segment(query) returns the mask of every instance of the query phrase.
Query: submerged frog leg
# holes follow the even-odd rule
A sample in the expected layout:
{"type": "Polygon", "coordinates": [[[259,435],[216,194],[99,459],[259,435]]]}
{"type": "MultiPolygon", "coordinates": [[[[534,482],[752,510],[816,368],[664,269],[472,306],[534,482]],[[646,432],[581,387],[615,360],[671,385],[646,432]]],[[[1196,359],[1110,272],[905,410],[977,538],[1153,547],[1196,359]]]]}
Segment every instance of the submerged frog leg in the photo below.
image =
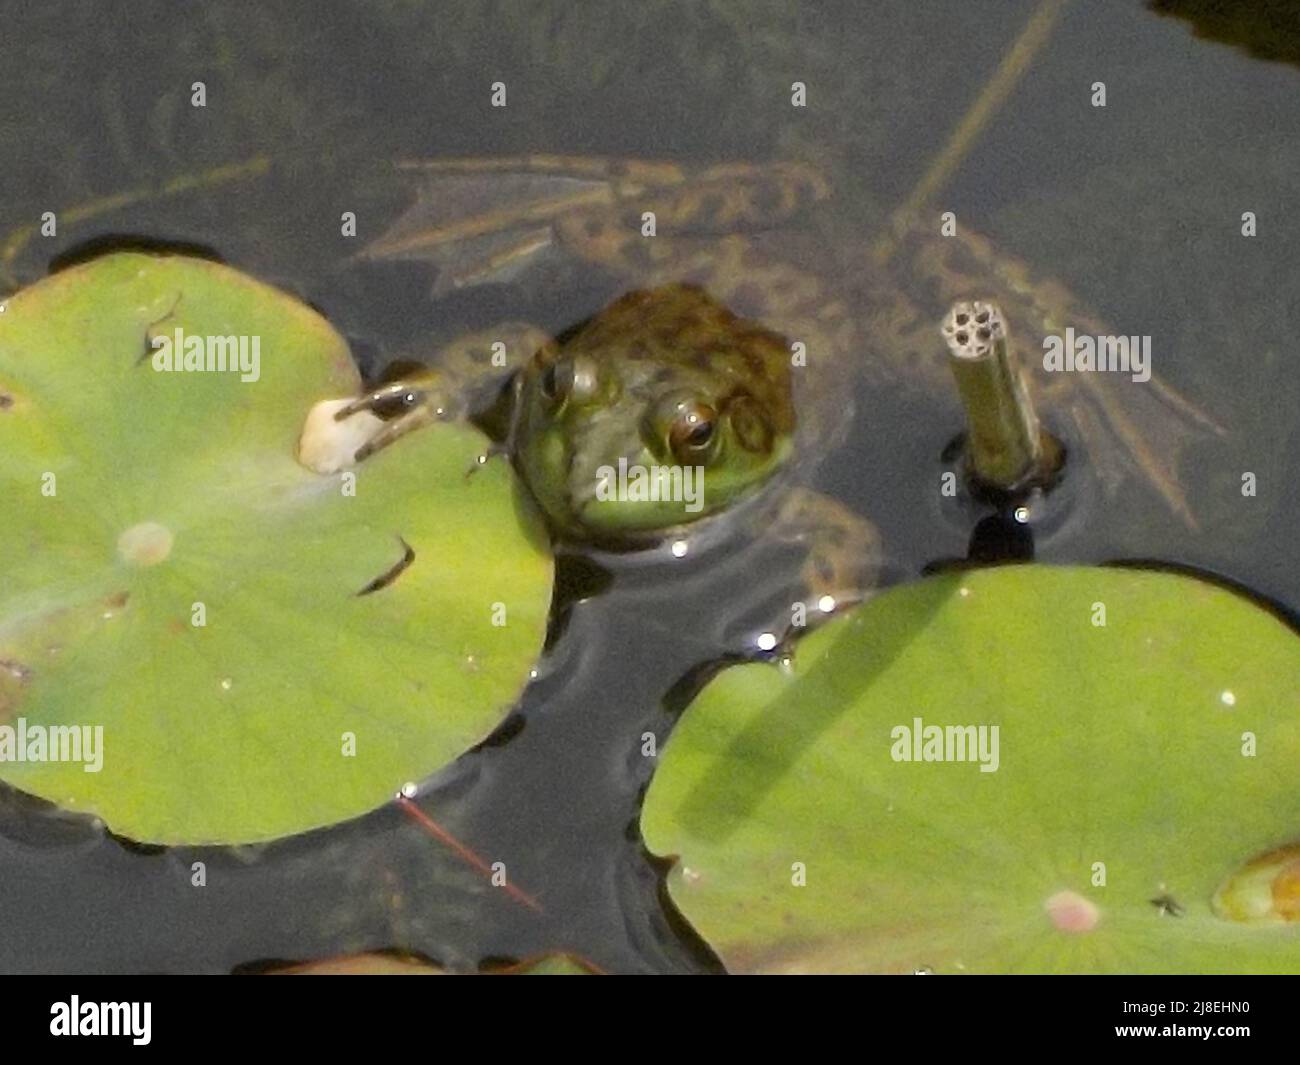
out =
{"type": "Polygon", "coordinates": [[[621,201],[614,210],[573,210],[555,219],[556,240],[572,254],[637,284],[660,284],[670,280],[689,280],[686,268],[673,265],[695,259],[695,271],[716,275],[727,270],[713,258],[725,258],[745,246],[745,237],[765,233],[783,225],[831,192],[825,177],[809,164],[792,163],[724,164],[703,170],[682,188],[649,190],[641,196],[621,201]],[[646,228],[653,214],[653,234],[646,228]]]}
{"type": "Polygon", "coordinates": [[[642,196],[652,187],[677,185],[686,180],[686,173],[676,164],[622,162],[591,157],[525,156],[493,158],[461,158],[400,162],[397,167],[418,177],[417,201],[385,232],[362,251],[360,258],[429,261],[439,268],[434,294],[457,288],[514,278],[558,247],[555,221],[578,210],[613,210],[622,198],[642,196]]]}
{"type": "Polygon", "coordinates": [[[583,261],[609,264],[627,250],[623,241],[640,236],[647,211],[664,234],[712,234],[771,228],[830,191],[818,170],[800,163],[729,164],[700,168],[669,162],[558,156],[518,156],[493,159],[461,158],[399,164],[421,180],[416,203],[360,255],[370,259],[412,259],[432,262],[439,268],[435,292],[516,277],[548,254],[561,250],[583,261]]]}
{"type": "Polygon", "coordinates": [[[1146,388],[1157,379],[1142,383],[1114,374],[1085,374],[1080,375],[1078,400],[1069,407],[1082,434],[1099,417],[1109,426],[1110,434],[1095,432],[1086,438],[1100,473],[1108,467],[1125,468],[1140,473],[1170,509],[1190,530],[1197,530],[1199,525],[1189,505],[1176,467],[1181,453],[1198,435],[1186,420],[1178,418],[1162,403],[1158,391],[1146,388]]]}
{"type": "MultiPolygon", "coordinates": [[[[1067,410],[1082,438],[1090,443],[1102,484],[1113,493],[1126,471],[1140,473],[1188,528],[1197,528],[1177,473],[1178,458],[1198,434],[1224,435],[1225,429],[1206,412],[1157,377],[1138,383],[1116,374],[1071,374],[1072,381],[1048,381],[1030,360],[1029,388],[1055,398],[1055,406],[1067,410]]],[[[1027,336],[1031,342],[1072,325],[1081,333],[1110,335],[1103,324],[1078,311],[1073,298],[1059,285],[1030,282],[1025,266],[995,253],[987,241],[962,226],[955,238],[918,241],[920,213],[953,173],[1051,35],[1066,0],[1043,0],[928,170],[892,218],[890,225],[872,250],[876,265],[885,266],[908,242],[930,248],[932,254],[945,256],[957,246],[983,265],[986,280],[971,277],[969,285],[943,294],[946,301],[986,295],[1003,302],[1003,292],[988,293],[987,273],[1032,305],[1036,320],[1027,336]]],[[[915,271],[929,279],[953,276],[951,271],[915,271]]],[[[929,347],[923,340],[913,352],[928,363],[929,347]]],[[[940,312],[936,306],[923,316],[928,320],[940,312]]]]}
{"type": "Polygon", "coordinates": [[[584,261],[596,263],[623,275],[640,273],[653,262],[649,253],[665,244],[683,238],[732,236],[767,231],[780,226],[831,193],[828,182],[818,169],[803,163],[785,162],[760,164],[728,163],[702,170],[680,188],[647,190],[638,196],[620,198],[615,210],[573,210],[556,219],[556,237],[566,249],[584,261]],[[653,215],[653,236],[645,228],[653,215]]]}
{"type": "Polygon", "coordinates": [[[795,238],[777,228],[831,191],[819,169],[800,162],[734,163],[694,168],[676,163],[583,157],[521,156],[496,159],[451,159],[403,165],[423,179],[417,204],[362,254],[372,258],[418,258],[439,265],[437,288],[516,276],[543,255],[558,252],[600,268],[631,287],[655,288],[676,282],[694,284],[741,317],[752,319],[786,336],[798,349],[796,390],[804,455],[835,445],[852,415],[843,398],[843,360],[859,336],[855,316],[817,275],[826,273],[824,247],[817,241],[795,238]],[[655,214],[655,236],[643,236],[643,214],[655,214]],[[838,391],[838,402],[821,402],[838,391]]]}
{"type": "MultiPolygon", "coordinates": [[[[1144,478],[1169,508],[1190,530],[1198,528],[1177,469],[1182,453],[1201,437],[1227,435],[1223,425],[1152,372],[1146,381],[1134,381],[1131,375],[1119,372],[1046,373],[1037,353],[1026,362],[1031,389],[1041,393],[1049,405],[1067,408],[1103,479],[1114,491],[1125,470],[1144,478]]],[[[1058,283],[1035,282],[1028,267],[1015,259],[995,255],[988,241],[976,233],[965,234],[964,248],[987,268],[997,281],[1025,301],[1031,351],[1048,335],[1063,335],[1067,326],[1089,336],[1109,336],[1112,330],[1058,283]]]]}
{"type": "Polygon", "coordinates": [[[801,571],[802,580],[810,600],[825,612],[863,600],[876,586],[882,563],[882,545],[878,531],[872,523],[837,500],[805,488],[795,487],[786,494],[772,524],[764,533],[779,541],[798,545],[807,551],[801,571]]]}
{"type": "MultiPolygon", "coordinates": [[[[1011,256],[996,252],[988,238],[967,229],[952,237],[967,255],[1000,283],[1027,301],[1037,315],[1040,332],[1045,335],[1063,332],[1067,326],[1073,326],[1077,332],[1106,336],[1110,330],[1104,322],[1081,306],[1079,299],[1059,282],[1036,276],[1027,264],[1011,256]]],[[[1225,428],[1203,409],[1157,377],[1141,383],[1176,413],[1214,435],[1225,435],[1225,428]]]]}
{"type": "Polygon", "coordinates": [[[1190,529],[1197,527],[1177,468],[1184,452],[1198,440],[1226,433],[1212,417],[1153,373],[1146,381],[1134,381],[1130,373],[1105,371],[1048,372],[1043,363],[1043,340],[1050,336],[1064,336],[1068,326],[1078,335],[1110,336],[1112,329],[1060,283],[1037,277],[1025,263],[995,251],[987,239],[963,227],[955,236],[939,239],[915,226],[901,236],[895,261],[897,275],[911,283],[901,285],[892,274],[862,272],[860,303],[876,308],[873,323],[876,334],[890,337],[892,350],[901,358],[888,367],[902,384],[922,383],[937,394],[951,389],[935,327],[949,302],[976,297],[996,301],[1008,316],[1012,348],[1017,352],[1029,392],[1049,428],[1084,445],[1076,458],[1095,466],[1105,493],[1113,496],[1125,479],[1137,478],[1153,490],[1165,507],[1190,529]],[[889,321],[881,319],[882,308],[890,308],[889,321]]]}

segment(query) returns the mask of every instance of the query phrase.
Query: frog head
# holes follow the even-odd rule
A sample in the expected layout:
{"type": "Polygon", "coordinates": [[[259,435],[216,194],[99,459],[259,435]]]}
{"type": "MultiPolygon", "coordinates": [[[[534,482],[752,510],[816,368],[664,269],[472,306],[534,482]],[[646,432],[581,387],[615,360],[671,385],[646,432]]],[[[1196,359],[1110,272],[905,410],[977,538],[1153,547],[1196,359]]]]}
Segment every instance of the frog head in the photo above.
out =
{"type": "Polygon", "coordinates": [[[516,467],[559,535],[583,541],[649,540],[725,509],[754,494],[784,465],[792,450],[793,426],[789,349],[783,337],[737,317],[695,286],[674,285],[625,295],[576,330],[566,341],[544,345],[518,376],[511,452],[516,467]]]}

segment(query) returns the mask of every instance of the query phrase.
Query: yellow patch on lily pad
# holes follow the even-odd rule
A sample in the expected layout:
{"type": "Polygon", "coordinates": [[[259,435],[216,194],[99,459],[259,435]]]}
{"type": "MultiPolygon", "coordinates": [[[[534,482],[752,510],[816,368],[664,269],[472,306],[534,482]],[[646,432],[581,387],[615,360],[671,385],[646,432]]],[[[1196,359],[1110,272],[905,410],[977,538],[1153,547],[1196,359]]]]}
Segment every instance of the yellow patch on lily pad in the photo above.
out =
{"type": "Polygon", "coordinates": [[[1253,858],[1228,878],[1215,893],[1212,901],[1215,912],[1225,919],[1253,924],[1283,924],[1300,922],[1300,844],[1292,843],[1253,858]]]}

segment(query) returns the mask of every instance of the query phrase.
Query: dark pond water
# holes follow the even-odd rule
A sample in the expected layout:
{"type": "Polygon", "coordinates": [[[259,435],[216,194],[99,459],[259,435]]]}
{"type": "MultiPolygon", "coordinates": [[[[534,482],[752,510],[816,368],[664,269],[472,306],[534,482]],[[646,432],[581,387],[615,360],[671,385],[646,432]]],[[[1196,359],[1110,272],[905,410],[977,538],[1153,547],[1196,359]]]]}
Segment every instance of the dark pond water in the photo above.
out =
{"type": "MultiPolygon", "coordinates": [[[[102,198],[264,155],[274,161],[266,176],[189,195],[157,196],[60,226],[59,235],[14,250],[8,285],[32,282],[69,250],[128,236],[199,245],[314,302],[351,340],[366,372],[399,352],[508,317],[564,330],[616,295],[600,278],[543,275],[432,301],[429,269],[413,263],[358,268],[338,242],[338,212],[357,210],[364,239],[379,234],[410,198],[388,165],[399,158],[541,152],[692,160],[813,158],[833,174],[838,192],[815,224],[865,248],[913,190],[1038,4],[899,3],[511,3],[87,4],[50,0],[6,11],[0,68],[0,234],[102,198]],[[487,107],[490,82],[508,83],[508,107],[487,107]],[[790,108],[790,83],[808,83],[808,107],[790,108]],[[188,105],[195,80],[207,83],[208,107],[188,105]]],[[[701,971],[718,965],[661,898],[659,865],[642,851],[635,823],[650,767],[638,752],[642,732],[667,733],[688,679],[712,663],[747,652],[788,600],[778,559],[727,553],[682,566],[624,560],[603,592],[573,602],[534,683],[499,736],[425,784],[419,804],[540,900],[539,913],[498,892],[394,806],[340,827],[258,849],[145,852],[7,792],[0,795],[0,971],[208,971],[381,948],[405,948],[460,969],[563,948],[614,972],[701,971]],[[185,872],[196,853],[209,863],[209,888],[193,891],[185,872]]],[[[1078,294],[1121,334],[1151,335],[1154,368],[1231,430],[1181,456],[1180,473],[1201,528],[1193,532],[1136,490],[1099,507],[1081,473],[1031,537],[984,525],[980,550],[1081,563],[1134,557],[1211,570],[1293,610],[1300,608],[1297,371],[1300,69],[1195,37],[1186,23],[1117,0],[1074,5],[927,209],[946,210],[1078,294]],[[1258,495],[1242,498],[1244,471],[1258,475],[1258,495]],[[1241,236],[1244,211],[1255,212],[1259,235],[1241,236]],[[1097,81],[1106,83],[1107,107],[1089,103],[1097,81]]],[[[938,505],[939,454],[961,425],[952,394],[883,399],[862,384],[850,441],[822,466],[819,484],[877,523],[887,546],[892,581],[968,555],[982,512],[938,505]]]]}

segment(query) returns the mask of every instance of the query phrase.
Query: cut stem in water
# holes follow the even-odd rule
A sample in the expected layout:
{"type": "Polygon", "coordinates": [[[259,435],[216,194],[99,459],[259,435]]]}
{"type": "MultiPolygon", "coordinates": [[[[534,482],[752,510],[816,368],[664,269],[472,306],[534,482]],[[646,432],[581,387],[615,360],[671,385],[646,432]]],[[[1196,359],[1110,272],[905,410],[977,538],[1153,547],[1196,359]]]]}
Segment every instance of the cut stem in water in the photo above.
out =
{"type": "Polygon", "coordinates": [[[1058,442],[1041,427],[1019,367],[1010,351],[1005,320],[996,304],[979,301],[960,301],[954,304],[941,327],[951,353],[949,361],[965,412],[968,427],[965,450],[968,474],[980,487],[1010,493],[1051,482],[1058,471],[1062,453],[1058,442]]]}

